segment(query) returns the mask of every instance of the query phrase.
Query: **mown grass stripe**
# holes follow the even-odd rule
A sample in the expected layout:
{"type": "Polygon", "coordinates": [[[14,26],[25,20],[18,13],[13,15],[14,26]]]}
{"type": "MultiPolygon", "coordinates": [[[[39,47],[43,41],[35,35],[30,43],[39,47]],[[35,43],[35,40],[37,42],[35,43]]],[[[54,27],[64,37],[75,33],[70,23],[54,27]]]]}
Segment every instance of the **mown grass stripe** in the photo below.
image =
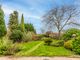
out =
{"type": "Polygon", "coordinates": [[[45,42],[40,42],[40,43],[33,47],[24,54],[28,54],[32,52],[38,48],[38,47],[44,43],[45,42]]]}

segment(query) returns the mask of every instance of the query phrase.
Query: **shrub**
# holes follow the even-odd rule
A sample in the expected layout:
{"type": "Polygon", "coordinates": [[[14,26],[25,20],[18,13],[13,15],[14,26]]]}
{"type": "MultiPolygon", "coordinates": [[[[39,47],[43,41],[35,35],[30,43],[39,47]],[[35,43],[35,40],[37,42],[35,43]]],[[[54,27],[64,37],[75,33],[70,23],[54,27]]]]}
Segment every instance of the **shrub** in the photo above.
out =
{"type": "Polygon", "coordinates": [[[45,37],[45,35],[44,34],[37,34],[37,40],[43,40],[41,39],[45,37]]]}
{"type": "MultiPolygon", "coordinates": [[[[5,37],[1,39],[0,40],[0,55],[6,55],[7,52],[9,48],[11,48],[13,44],[11,40],[7,40],[9,39],[5,37]]],[[[10,55],[10,50],[9,53],[10,55]]]]}
{"type": "Polygon", "coordinates": [[[73,34],[76,34],[78,37],[80,34],[80,30],[79,29],[71,28],[72,29],[68,29],[68,30],[64,32],[63,36],[62,36],[64,40],[70,40],[71,39],[73,34]]]}
{"type": "Polygon", "coordinates": [[[64,41],[62,40],[53,40],[53,43],[51,45],[56,47],[63,46],[64,45],[64,41]]]}
{"type": "Polygon", "coordinates": [[[24,42],[31,41],[33,40],[33,35],[36,35],[32,32],[28,32],[27,34],[25,33],[23,34],[23,38],[22,38],[24,42]]]}
{"type": "Polygon", "coordinates": [[[64,44],[64,47],[68,49],[72,50],[73,46],[72,44],[74,40],[68,40],[70,41],[66,41],[64,44]]]}
{"type": "Polygon", "coordinates": [[[73,51],[77,53],[78,54],[80,54],[80,37],[77,37],[73,42],[73,51]]]}
{"type": "Polygon", "coordinates": [[[13,39],[13,42],[21,42],[22,38],[22,32],[19,30],[16,30],[12,31],[9,37],[12,41],[13,39]]]}
{"type": "Polygon", "coordinates": [[[51,46],[52,40],[51,38],[44,38],[41,40],[44,40],[45,44],[49,46],[50,44],[51,46]]]}
{"type": "Polygon", "coordinates": [[[4,38],[0,39],[0,55],[13,55],[17,52],[21,50],[20,49],[15,42],[15,44],[13,44],[13,42],[6,37],[2,37],[4,38]]]}
{"type": "Polygon", "coordinates": [[[10,48],[9,46],[4,54],[5,55],[13,55],[21,50],[20,49],[17,45],[18,44],[13,44],[13,46],[12,44],[10,48]]]}
{"type": "Polygon", "coordinates": [[[23,33],[22,40],[23,42],[27,42],[28,41],[27,38],[27,34],[25,33],[23,33]]]}

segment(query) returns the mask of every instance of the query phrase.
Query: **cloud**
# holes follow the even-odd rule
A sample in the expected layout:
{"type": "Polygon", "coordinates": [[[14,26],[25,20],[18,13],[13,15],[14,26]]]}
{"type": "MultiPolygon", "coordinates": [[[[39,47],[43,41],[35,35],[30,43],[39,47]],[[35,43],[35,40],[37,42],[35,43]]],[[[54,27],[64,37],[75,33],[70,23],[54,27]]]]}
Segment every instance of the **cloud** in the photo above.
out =
{"type": "Polygon", "coordinates": [[[13,12],[14,10],[17,10],[18,11],[21,17],[22,12],[24,14],[25,18],[31,18],[32,19],[33,18],[33,19],[41,20],[41,18],[46,11],[47,8],[46,7],[49,7],[47,6],[48,3],[50,4],[49,2],[51,2],[52,0],[46,0],[46,3],[45,3],[45,0],[3,0],[3,10],[4,10],[5,15],[8,15],[13,12]],[[15,4],[14,4],[15,3],[15,4]],[[46,7],[45,7],[46,6],[46,7]]]}
{"type": "Polygon", "coordinates": [[[29,21],[29,22],[33,23],[33,24],[38,32],[39,28],[40,30],[41,24],[41,18],[46,11],[47,10],[51,7],[51,3],[50,2],[54,0],[2,0],[3,6],[2,7],[4,11],[5,15],[6,24],[8,24],[9,18],[9,14],[13,12],[15,10],[17,10],[19,13],[19,19],[20,21],[21,17],[22,12],[24,14],[25,22],[29,21]]]}
{"type": "Polygon", "coordinates": [[[13,9],[10,8],[5,6],[2,6],[2,8],[4,12],[4,14],[8,15],[13,12],[13,9]]]}
{"type": "MultiPolygon", "coordinates": [[[[17,9],[18,13],[19,11],[19,16],[21,16],[21,14],[24,14],[24,17],[26,18],[30,18],[33,19],[31,18],[35,19],[39,19],[37,20],[41,19],[40,16],[41,15],[33,14],[29,11],[26,11],[17,9]]],[[[2,6],[2,10],[3,9],[5,15],[8,16],[9,16],[9,14],[13,12],[15,10],[17,10],[7,6],[2,6]]]]}

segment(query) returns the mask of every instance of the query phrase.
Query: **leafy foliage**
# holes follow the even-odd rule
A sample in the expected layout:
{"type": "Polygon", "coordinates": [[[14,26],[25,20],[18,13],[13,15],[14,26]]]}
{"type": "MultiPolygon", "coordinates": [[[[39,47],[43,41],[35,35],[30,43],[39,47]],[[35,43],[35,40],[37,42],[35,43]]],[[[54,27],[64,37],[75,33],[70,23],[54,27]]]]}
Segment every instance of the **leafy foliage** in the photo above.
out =
{"type": "Polygon", "coordinates": [[[73,49],[73,45],[72,44],[74,40],[70,40],[64,43],[64,47],[71,50],[73,49]]]}
{"type": "Polygon", "coordinates": [[[46,45],[50,46],[52,42],[52,39],[50,38],[43,38],[42,40],[44,41],[46,45]]]}
{"type": "Polygon", "coordinates": [[[15,30],[12,32],[11,33],[9,37],[12,41],[13,39],[13,42],[21,42],[22,38],[22,32],[19,30],[15,30]]]}
{"type": "MultiPolygon", "coordinates": [[[[0,55],[5,55],[7,53],[8,49],[12,47],[12,41],[8,40],[8,38],[4,37],[1,39],[0,40],[0,55]]],[[[9,52],[10,54],[10,51],[9,52]]]]}
{"type": "Polygon", "coordinates": [[[52,46],[59,47],[64,45],[64,41],[62,40],[53,40],[53,42],[51,44],[52,46]]]}
{"type": "Polygon", "coordinates": [[[63,39],[66,40],[70,40],[71,39],[73,34],[76,34],[78,37],[80,34],[80,30],[75,28],[70,28],[72,29],[68,29],[63,35],[63,39]]]}
{"type": "Polygon", "coordinates": [[[73,42],[73,51],[74,51],[78,54],[80,54],[80,37],[77,37],[73,42]]]}

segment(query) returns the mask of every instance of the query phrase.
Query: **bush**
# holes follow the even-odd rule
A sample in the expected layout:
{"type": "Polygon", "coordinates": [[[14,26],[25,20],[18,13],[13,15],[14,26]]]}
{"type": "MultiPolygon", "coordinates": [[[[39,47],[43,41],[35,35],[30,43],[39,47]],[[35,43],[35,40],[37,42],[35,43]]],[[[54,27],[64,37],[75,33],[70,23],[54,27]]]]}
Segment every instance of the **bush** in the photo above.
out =
{"type": "Polygon", "coordinates": [[[70,29],[69,29],[65,32],[64,32],[63,36],[62,36],[64,40],[70,40],[71,39],[73,34],[76,34],[78,37],[80,34],[80,30],[78,29],[72,28],[70,29]]]}
{"type": "MultiPolygon", "coordinates": [[[[11,48],[13,44],[12,41],[8,40],[9,39],[5,37],[1,39],[0,40],[0,55],[6,55],[7,52],[9,48],[11,48]]],[[[10,50],[9,53],[10,55],[10,50]]]]}
{"type": "Polygon", "coordinates": [[[56,47],[63,46],[64,45],[64,41],[62,40],[53,40],[53,43],[51,45],[56,47]]]}
{"type": "Polygon", "coordinates": [[[37,34],[37,40],[40,40],[44,37],[46,36],[43,34],[37,34]]]}
{"type": "Polygon", "coordinates": [[[26,33],[23,33],[22,40],[23,42],[27,42],[28,40],[27,41],[27,37],[26,33]]]}
{"type": "Polygon", "coordinates": [[[36,35],[32,32],[31,32],[26,33],[28,34],[24,33],[23,36],[22,40],[25,42],[29,41],[33,41],[33,36],[36,35]]]}
{"type": "Polygon", "coordinates": [[[20,48],[16,45],[18,44],[13,44],[13,46],[12,44],[10,48],[9,46],[4,54],[5,55],[13,55],[20,51],[20,48]]]}
{"type": "Polygon", "coordinates": [[[2,37],[4,38],[0,39],[0,55],[13,55],[17,52],[20,51],[19,46],[18,48],[17,44],[13,44],[13,42],[6,37],[2,37]]]}
{"type": "Polygon", "coordinates": [[[19,30],[16,30],[12,31],[9,37],[12,41],[13,39],[13,42],[21,42],[22,40],[22,32],[19,30]]]}
{"type": "Polygon", "coordinates": [[[73,51],[77,53],[78,54],[80,54],[80,37],[77,37],[73,42],[73,51]]]}
{"type": "Polygon", "coordinates": [[[51,38],[44,38],[42,39],[45,43],[45,44],[49,46],[50,44],[51,46],[52,40],[51,38]]]}
{"type": "Polygon", "coordinates": [[[74,40],[70,40],[66,42],[65,41],[64,46],[66,48],[72,50],[73,46],[72,44],[74,40]]]}

